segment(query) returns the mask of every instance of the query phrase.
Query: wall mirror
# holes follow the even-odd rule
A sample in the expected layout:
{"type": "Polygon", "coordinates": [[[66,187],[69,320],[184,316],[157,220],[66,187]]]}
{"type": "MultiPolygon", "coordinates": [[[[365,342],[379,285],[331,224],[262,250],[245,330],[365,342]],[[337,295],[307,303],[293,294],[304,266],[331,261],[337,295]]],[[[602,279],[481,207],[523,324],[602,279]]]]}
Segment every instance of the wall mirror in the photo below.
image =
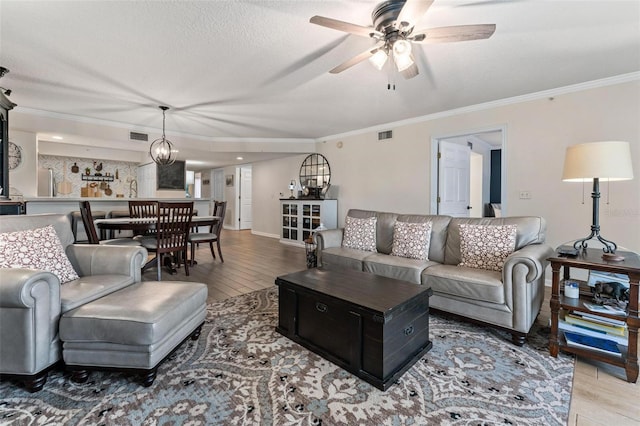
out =
{"type": "Polygon", "coordinates": [[[325,195],[330,185],[331,172],[329,164],[326,158],[321,154],[314,153],[307,156],[301,166],[299,176],[299,181],[302,188],[303,195],[318,198],[325,195]]]}

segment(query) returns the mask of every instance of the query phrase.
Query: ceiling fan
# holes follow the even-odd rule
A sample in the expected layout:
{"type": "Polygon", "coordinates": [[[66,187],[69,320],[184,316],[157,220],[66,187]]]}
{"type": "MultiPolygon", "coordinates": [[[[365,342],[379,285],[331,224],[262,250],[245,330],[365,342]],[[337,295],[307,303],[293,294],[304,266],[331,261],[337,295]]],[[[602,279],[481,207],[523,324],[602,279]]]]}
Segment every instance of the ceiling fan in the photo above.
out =
{"type": "Polygon", "coordinates": [[[429,44],[485,39],[489,38],[495,31],[495,24],[464,25],[415,30],[414,25],[427,11],[432,4],[434,0],[388,0],[377,5],[372,12],[373,26],[367,27],[321,16],[314,16],[309,19],[311,23],[337,30],[376,40],[376,44],[372,47],[330,70],[330,73],[339,73],[367,59],[380,71],[387,61],[391,57],[397,69],[406,80],[415,77],[419,72],[412,53],[412,43],[429,44]]]}

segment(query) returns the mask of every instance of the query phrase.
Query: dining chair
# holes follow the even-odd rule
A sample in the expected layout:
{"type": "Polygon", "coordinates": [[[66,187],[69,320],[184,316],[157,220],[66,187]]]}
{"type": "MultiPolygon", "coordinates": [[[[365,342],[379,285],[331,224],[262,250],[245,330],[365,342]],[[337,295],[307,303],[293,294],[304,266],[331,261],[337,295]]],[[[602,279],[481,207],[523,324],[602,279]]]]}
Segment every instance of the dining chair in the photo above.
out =
{"type": "Polygon", "coordinates": [[[216,258],[213,245],[214,241],[216,243],[221,262],[224,263],[224,261],[221,250],[220,239],[220,235],[223,228],[224,219],[226,211],[227,202],[214,201],[214,206],[213,215],[219,217],[219,220],[213,221],[210,225],[209,232],[203,233],[193,233],[189,235],[188,240],[190,244],[191,258],[191,266],[193,266],[195,258],[195,245],[201,243],[209,243],[210,248],[213,258],[216,258]]]}
{"type": "Polygon", "coordinates": [[[180,267],[180,262],[184,259],[185,274],[189,276],[187,256],[187,244],[189,233],[191,220],[193,213],[193,202],[156,202],[156,215],[157,221],[155,238],[146,238],[139,240],[148,251],[156,253],[155,261],[157,268],[157,279],[161,282],[161,272],[164,264],[163,261],[165,255],[172,255],[178,268],[180,267]]]}
{"type": "MultiPolygon", "coordinates": [[[[156,201],[128,200],[129,214],[130,218],[150,218],[155,219],[157,216],[158,202],[156,201]]],[[[134,240],[135,239],[140,241],[144,239],[155,239],[156,230],[148,230],[143,234],[134,236],[134,240]]]]}
{"type": "Polygon", "coordinates": [[[131,218],[155,218],[157,215],[158,201],[129,200],[128,203],[129,210],[129,214],[131,218]]]}
{"type": "Polygon", "coordinates": [[[80,212],[85,230],[88,238],[89,244],[118,245],[140,246],[141,243],[131,238],[119,238],[103,240],[99,239],[95,225],[89,201],[80,201],[79,204],[80,212]]]}

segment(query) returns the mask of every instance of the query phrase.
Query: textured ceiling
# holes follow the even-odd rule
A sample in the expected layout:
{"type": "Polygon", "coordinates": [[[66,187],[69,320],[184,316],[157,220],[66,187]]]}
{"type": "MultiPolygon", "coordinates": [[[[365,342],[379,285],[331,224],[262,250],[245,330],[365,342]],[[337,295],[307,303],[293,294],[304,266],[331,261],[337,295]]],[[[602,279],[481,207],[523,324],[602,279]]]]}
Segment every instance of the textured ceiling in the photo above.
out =
{"type": "Polygon", "coordinates": [[[414,50],[421,75],[411,80],[376,70],[366,61],[338,75],[328,74],[328,70],[372,45],[372,40],[309,24],[310,16],[320,15],[367,26],[376,1],[283,0],[279,1],[0,1],[0,65],[10,69],[0,86],[13,90],[10,99],[26,110],[48,111],[148,128],[161,129],[162,117],[157,105],[168,105],[167,129],[177,133],[215,138],[318,138],[480,103],[638,71],[640,67],[640,5],[638,1],[437,0],[416,27],[420,28],[495,22],[497,32],[488,40],[418,46],[414,50]],[[387,90],[388,80],[395,80],[396,91],[387,90]]]}

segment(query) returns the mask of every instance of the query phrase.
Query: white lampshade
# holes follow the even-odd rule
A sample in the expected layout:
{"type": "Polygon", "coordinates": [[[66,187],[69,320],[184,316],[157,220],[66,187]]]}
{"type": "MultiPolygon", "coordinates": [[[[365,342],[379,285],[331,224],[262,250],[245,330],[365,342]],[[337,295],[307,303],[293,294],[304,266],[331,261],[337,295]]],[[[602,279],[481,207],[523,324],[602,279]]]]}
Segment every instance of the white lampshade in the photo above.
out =
{"type": "Polygon", "coordinates": [[[633,173],[631,159],[631,152],[629,143],[621,141],[605,141],[599,142],[583,143],[567,147],[565,158],[562,180],[572,182],[590,181],[594,178],[598,178],[612,181],[633,179],[633,173]]]}
{"type": "Polygon", "coordinates": [[[398,71],[400,72],[405,70],[409,68],[414,62],[411,56],[411,55],[404,55],[400,56],[394,56],[394,60],[398,71]]]}
{"type": "Polygon", "coordinates": [[[384,49],[379,49],[374,55],[369,58],[369,60],[378,70],[382,70],[382,69],[388,58],[388,56],[384,49]]]}
{"type": "Polygon", "coordinates": [[[406,40],[401,39],[396,41],[395,41],[393,45],[393,50],[394,56],[407,56],[411,54],[411,46],[410,42],[406,40]]]}
{"type": "Polygon", "coordinates": [[[394,43],[393,48],[394,61],[399,72],[403,71],[410,67],[414,62],[412,58],[411,51],[411,45],[408,41],[404,40],[399,40],[394,43]]]}

